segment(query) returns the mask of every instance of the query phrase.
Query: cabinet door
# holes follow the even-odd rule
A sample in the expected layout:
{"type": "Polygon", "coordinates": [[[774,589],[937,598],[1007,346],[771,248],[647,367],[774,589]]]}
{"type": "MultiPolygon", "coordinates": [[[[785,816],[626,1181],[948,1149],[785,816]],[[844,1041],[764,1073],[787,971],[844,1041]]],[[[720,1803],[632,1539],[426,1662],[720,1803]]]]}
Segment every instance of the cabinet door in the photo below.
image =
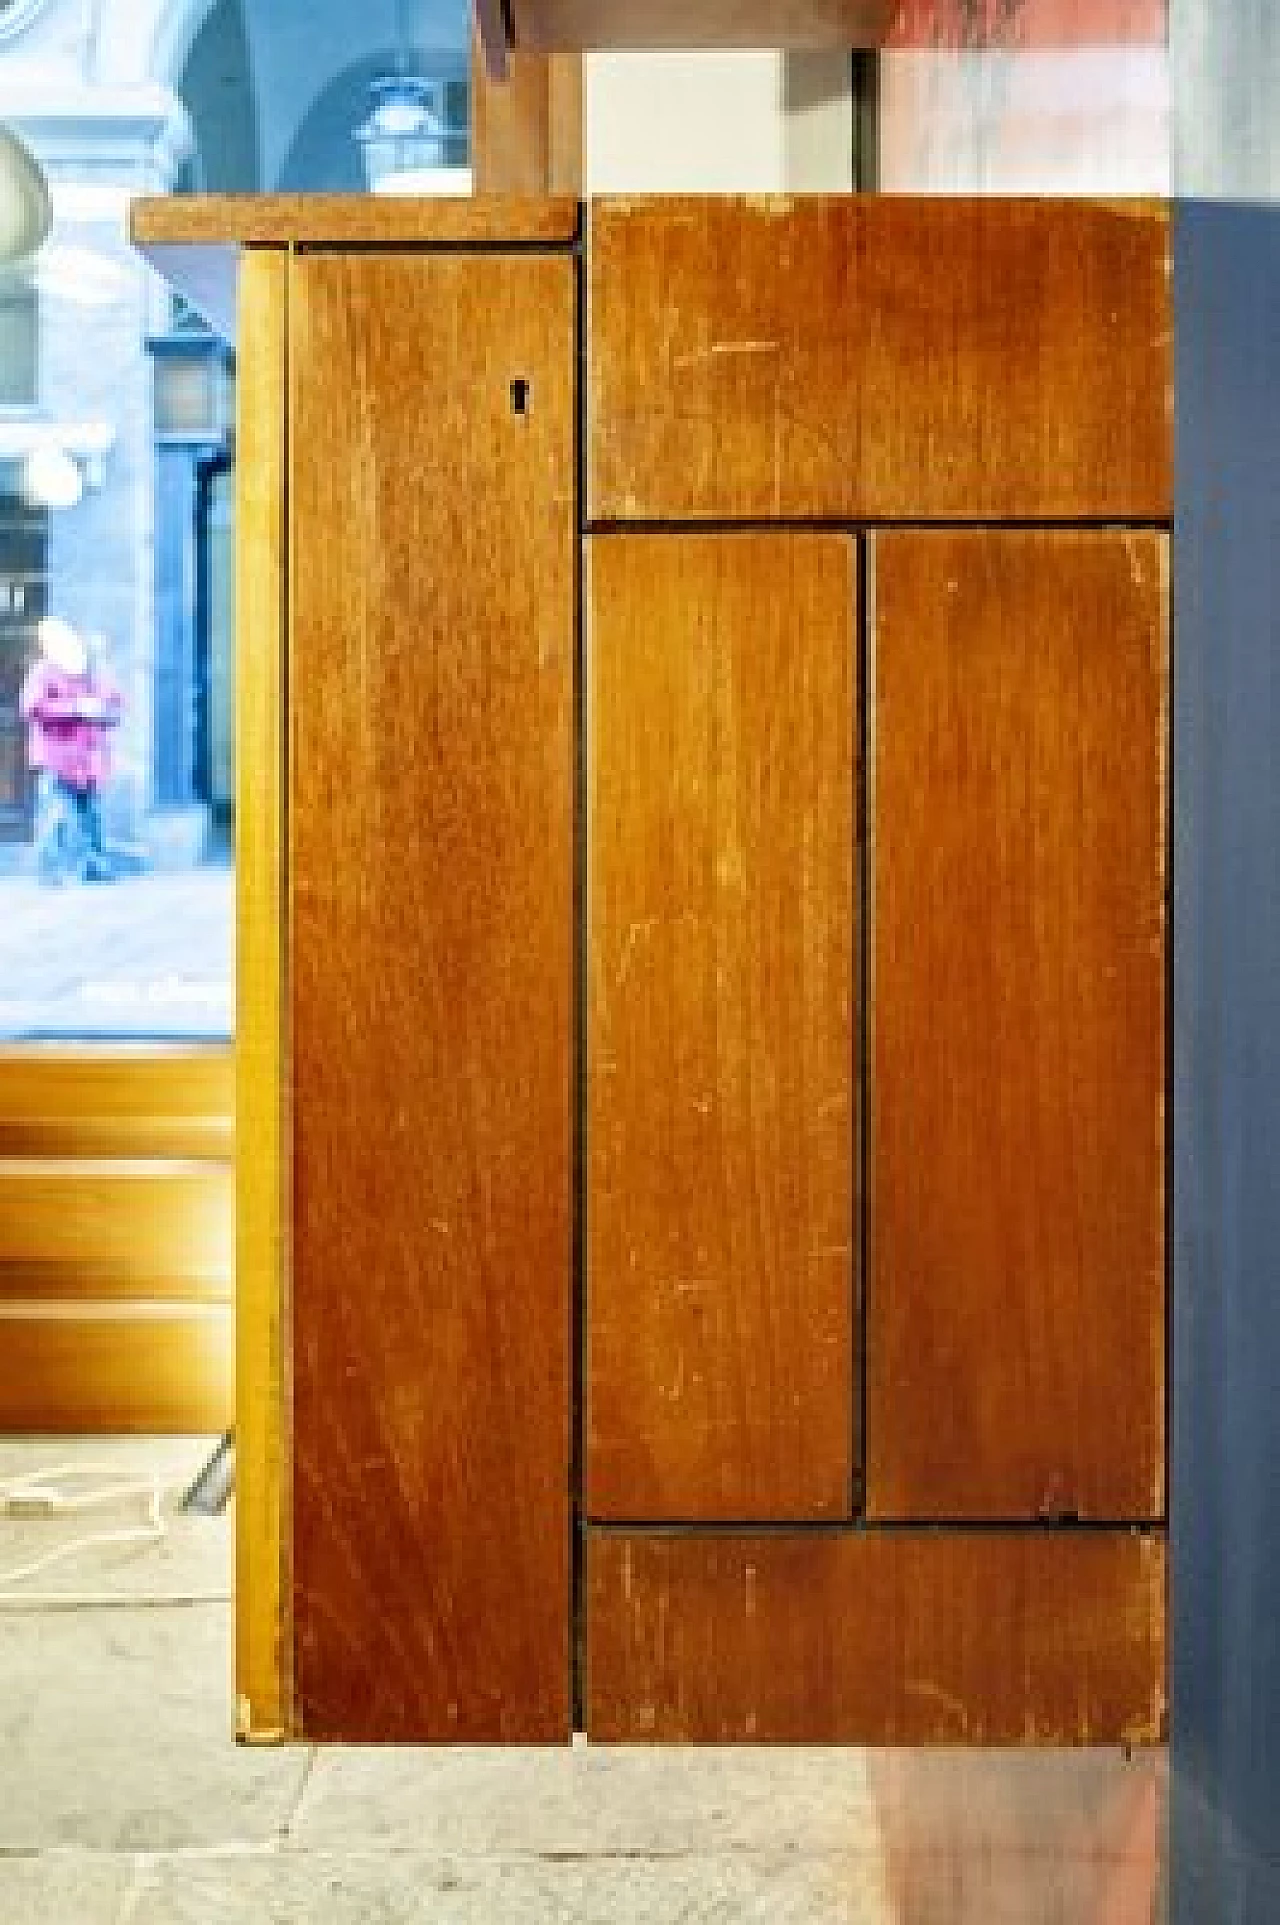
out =
{"type": "Polygon", "coordinates": [[[852,1514],[856,1408],[854,749],[856,726],[856,546],[844,535],[602,535],[589,553],[588,1510],[595,1518],[669,1520],[848,1518],[852,1514]]]}
{"type": "Polygon", "coordinates": [[[564,1739],[569,1729],[571,1045],[574,556],[574,279],[568,258],[315,256],[296,262],[291,287],[290,1039],[292,1056],[293,1616],[297,1724],[303,1736],[382,1739],[564,1739]]]}
{"type": "Polygon", "coordinates": [[[1168,621],[1167,538],[1154,532],[937,531],[882,533],[874,542],[874,834],[870,1278],[868,1294],[868,1504],[873,1519],[1156,1519],[1164,1512],[1165,776],[1168,621]]]}

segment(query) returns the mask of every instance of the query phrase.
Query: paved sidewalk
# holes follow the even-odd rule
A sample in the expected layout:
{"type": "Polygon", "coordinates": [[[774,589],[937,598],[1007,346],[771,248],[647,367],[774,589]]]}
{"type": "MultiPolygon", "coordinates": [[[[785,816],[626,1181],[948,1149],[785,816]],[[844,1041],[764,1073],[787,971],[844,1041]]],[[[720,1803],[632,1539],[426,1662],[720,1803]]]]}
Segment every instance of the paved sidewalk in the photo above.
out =
{"type": "Polygon", "coordinates": [[[0,879],[0,1039],[137,1038],[222,1040],[233,1032],[234,874],[225,863],[179,874],[159,873],[100,884],[72,884],[50,889],[27,877],[0,879]]]}
{"type": "MultiPolygon", "coordinates": [[[[1157,1892],[1166,1764],[1157,1752],[864,1752],[835,1748],[331,1748],[237,1749],[232,1742],[230,1519],[185,1516],[169,1496],[161,1541],[85,1548],[27,1582],[4,1575],[92,1531],[135,1526],[145,1513],[139,1498],[86,1518],[0,1516],[0,1919],[7,1925],[1151,1925],[1165,1914],[1157,1892]]],[[[187,1483],[209,1446],[194,1439],[0,1439],[0,1482],[66,1462],[153,1474],[171,1492],[187,1483]]]]}

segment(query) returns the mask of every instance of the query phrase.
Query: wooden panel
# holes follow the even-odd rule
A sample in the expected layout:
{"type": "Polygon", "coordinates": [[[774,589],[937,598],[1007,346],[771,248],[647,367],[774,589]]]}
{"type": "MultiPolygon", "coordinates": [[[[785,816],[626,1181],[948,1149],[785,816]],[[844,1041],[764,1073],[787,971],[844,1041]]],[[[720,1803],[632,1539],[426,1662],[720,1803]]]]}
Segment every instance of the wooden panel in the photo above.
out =
{"type": "Polygon", "coordinates": [[[234,1058],[231,1049],[175,1051],[147,1048],[86,1051],[44,1047],[0,1051],[0,1157],[34,1156],[230,1158],[234,1127],[234,1058]]]}
{"type": "Polygon", "coordinates": [[[496,195],[449,198],[359,195],[190,195],[137,199],[130,206],[130,231],[133,244],[145,251],[167,246],[321,247],[346,245],[446,247],[461,244],[499,247],[512,243],[568,244],[575,238],[580,210],[576,197],[496,195]]]}
{"type": "Polygon", "coordinates": [[[483,49],[477,40],[472,61],[472,165],[477,195],[577,195],[583,186],[583,80],[581,55],[572,52],[547,56],[525,52],[509,54],[502,80],[491,79],[483,49]]]}
{"type": "Polygon", "coordinates": [[[509,70],[509,32],[507,0],[474,0],[476,46],[484,59],[486,73],[492,81],[501,81],[507,77],[509,70]]]}
{"type": "Polygon", "coordinates": [[[233,1395],[233,1318],[229,1307],[143,1305],[98,1307],[7,1304],[0,1308],[0,1350],[5,1362],[0,1378],[0,1431],[66,1433],[216,1433],[231,1426],[233,1395]]]}
{"type": "Polygon", "coordinates": [[[574,274],[568,259],[311,258],[298,263],[292,288],[292,856],[294,1612],[298,1721],[311,1737],[546,1740],[569,1734],[570,1161],[574,574],[574,274]],[[529,383],[526,413],[512,407],[515,380],[529,383]]]}
{"type": "Polygon", "coordinates": [[[671,199],[593,203],[590,218],[590,508],[597,519],[801,515],[880,518],[1162,518],[1170,507],[1170,316],[1166,213],[1153,205],[1037,201],[867,198],[762,201],[671,199]]]}
{"type": "Polygon", "coordinates": [[[233,1221],[232,1175],[229,1166],[69,1160],[0,1162],[0,1298],[87,1297],[209,1298],[230,1301],[233,1221]]]}
{"type": "Polygon", "coordinates": [[[1164,1511],[1165,756],[1168,640],[1167,540],[1156,533],[890,533],[875,539],[875,873],[872,1086],[872,1248],[868,1302],[868,1504],[872,1516],[1153,1518],[1164,1511]]]}
{"type": "Polygon", "coordinates": [[[581,127],[573,120],[571,57],[549,63],[552,72],[549,131],[536,124],[538,153],[544,156],[546,170],[529,174],[525,198],[502,198],[500,175],[482,165],[483,197],[444,198],[360,195],[188,195],[134,200],[130,212],[130,238],[156,269],[227,340],[235,344],[242,250],[298,246],[499,246],[512,242],[569,246],[578,231],[581,127]]]}
{"type": "Polygon", "coordinates": [[[950,1533],[914,1532],[695,1537],[595,1534],[589,1548],[588,1731],[600,1741],[849,1743],[871,1745],[1139,1744],[1161,1736],[1165,1717],[1165,1547],[1160,1539],[1105,1532],[950,1533]]]}
{"type": "Polygon", "coordinates": [[[288,1344],[284,1004],[282,949],[285,908],[283,844],[286,609],[286,536],[285,532],[288,262],[283,252],[258,251],[246,256],[240,292],[237,398],[236,598],[237,1191],[236,1256],[236,1657],[237,1731],[242,1739],[275,1738],[291,1725],[288,1561],[291,1556],[285,1351],[288,1344]]]}
{"type": "Polygon", "coordinates": [[[541,48],[678,47],[870,47],[882,44],[894,22],[900,0],[782,0],[707,0],[696,6],[685,0],[588,0],[513,0],[515,39],[518,45],[541,48]]]}
{"type": "Polygon", "coordinates": [[[606,537],[590,548],[589,1394],[589,1512],[626,1519],[843,1517],[851,1514],[854,1261],[853,1136],[855,545],[846,536],[763,535],[606,537]]]}

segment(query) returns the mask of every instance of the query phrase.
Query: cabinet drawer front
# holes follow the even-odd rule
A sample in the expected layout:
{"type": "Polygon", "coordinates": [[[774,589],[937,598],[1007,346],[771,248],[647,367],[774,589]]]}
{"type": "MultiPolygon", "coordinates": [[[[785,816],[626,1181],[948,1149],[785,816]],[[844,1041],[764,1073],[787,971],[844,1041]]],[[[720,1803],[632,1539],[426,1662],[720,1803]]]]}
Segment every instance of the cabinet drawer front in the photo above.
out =
{"type": "Polygon", "coordinates": [[[1155,534],[979,531],[883,534],[874,540],[874,858],[868,1393],[869,1512],[882,1518],[1159,1517],[1164,1508],[1165,1283],[1165,759],[1168,639],[1167,538],[1155,534]]]}
{"type": "Polygon", "coordinates": [[[590,510],[597,519],[823,516],[846,519],[1161,519],[1171,511],[1170,334],[1167,215],[1154,205],[854,198],[765,202],[665,197],[651,202],[593,202],[590,212],[590,510]]]}
{"type": "Polygon", "coordinates": [[[588,1511],[622,1519],[849,1516],[855,1417],[854,747],[856,727],[856,547],[848,537],[777,534],[611,536],[592,541],[589,554],[588,1511]]]}

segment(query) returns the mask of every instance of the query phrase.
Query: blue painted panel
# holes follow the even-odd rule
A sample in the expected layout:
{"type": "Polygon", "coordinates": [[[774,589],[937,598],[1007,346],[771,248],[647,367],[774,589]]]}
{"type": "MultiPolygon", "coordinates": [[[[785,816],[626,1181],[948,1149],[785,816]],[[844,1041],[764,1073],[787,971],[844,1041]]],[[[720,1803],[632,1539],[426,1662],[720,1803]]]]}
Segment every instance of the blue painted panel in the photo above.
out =
{"type": "Polygon", "coordinates": [[[1191,203],[1179,207],[1175,228],[1177,431],[1174,743],[1174,1201],[1172,1887],[1174,1925],[1276,1925],[1280,1918],[1280,210],[1191,203]]]}

